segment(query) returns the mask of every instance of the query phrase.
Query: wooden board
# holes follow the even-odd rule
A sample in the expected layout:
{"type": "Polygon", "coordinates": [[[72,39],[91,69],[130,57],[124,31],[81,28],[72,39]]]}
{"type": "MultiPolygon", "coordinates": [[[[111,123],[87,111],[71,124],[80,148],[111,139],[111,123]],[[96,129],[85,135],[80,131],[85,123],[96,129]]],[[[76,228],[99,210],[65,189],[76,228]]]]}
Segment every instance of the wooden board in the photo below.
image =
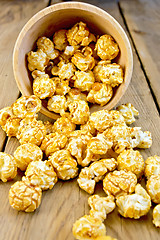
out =
{"type": "MultiPolygon", "coordinates": [[[[10,187],[14,181],[6,183],[0,182],[0,196],[1,200],[0,215],[0,239],[7,240],[20,239],[29,240],[33,240],[37,239],[42,240],[73,240],[72,229],[73,224],[79,217],[89,213],[89,208],[87,202],[88,196],[90,195],[79,189],[76,180],[70,181],[59,181],[52,190],[43,192],[42,202],[40,207],[33,213],[29,214],[15,211],[9,206],[8,197],[8,192],[10,187]]],[[[151,130],[153,137],[153,145],[149,150],[141,151],[145,159],[148,156],[156,154],[160,154],[159,142],[160,134],[160,121],[158,112],[144,74],[137,56],[133,47],[134,57],[134,68],[132,81],[123,98],[122,98],[121,103],[131,102],[139,111],[140,115],[135,125],[138,126],[142,126],[142,130],[151,130]]],[[[143,239],[148,240],[159,240],[160,230],[155,228],[152,223],[152,211],[150,211],[148,215],[138,220],[133,220],[125,219],[118,214],[116,209],[113,213],[109,214],[104,223],[105,223],[107,230],[107,234],[120,240],[139,240],[143,239]]],[[[122,18],[116,1],[92,1],[92,3],[97,5],[104,9],[114,17],[124,26],[122,18]]],[[[18,145],[17,139],[12,138],[7,142],[5,151],[12,154],[18,145]]],[[[102,189],[102,185],[101,183],[97,185],[95,193],[99,193],[102,197],[105,195],[102,189]]],[[[25,1],[25,3],[30,4],[30,16],[34,14],[31,1],[25,1]]],[[[9,104],[15,100],[11,99],[9,94],[7,102],[9,104]]],[[[15,14],[18,11],[12,5],[11,10],[12,8],[15,14]]],[[[44,6],[39,3],[36,6],[40,8],[44,6]]],[[[11,54],[12,49],[8,49],[8,54],[11,54]]],[[[4,70],[4,74],[8,72],[6,68],[4,70]]],[[[18,1],[8,1],[13,3],[18,1]]],[[[19,30],[15,31],[17,35],[19,30]]],[[[15,180],[20,179],[20,175],[19,177],[15,180]]],[[[5,63],[7,67],[6,60],[5,63]]]]}

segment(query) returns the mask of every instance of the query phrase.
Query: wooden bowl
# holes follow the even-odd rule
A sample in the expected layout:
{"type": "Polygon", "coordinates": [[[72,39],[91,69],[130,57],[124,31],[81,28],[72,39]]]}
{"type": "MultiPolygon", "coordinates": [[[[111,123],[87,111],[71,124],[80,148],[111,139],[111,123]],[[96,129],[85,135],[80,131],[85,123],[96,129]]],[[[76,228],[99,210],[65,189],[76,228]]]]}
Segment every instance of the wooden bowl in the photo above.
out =
{"type": "MultiPolygon", "coordinates": [[[[56,4],[42,10],[33,16],[26,24],[21,31],[18,37],[14,48],[13,59],[13,66],[14,74],[18,87],[22,94],[28,96],[33,94],[32,87],[32,83],[30,74],[27,68],[26,55],[28,52],[35,48],[35,44],[37,39],[42,36],[51,37],[54,33],[56,31],[63,28],[68,28],[72,27],[76,23],[80,21],[80,20],[86,22],[91,32],[98,34],[110,34],[115,39],[118,44],[120,49],[120,53],[116,61],[118,63],[122,66],[124,73],[124,81],[116,90],[112,98],[108,104],[102,107],[96,104],[91,107],[90,110],[91,113],[99,110],[106,109],[108,110],[113,108],[118,102],[125,92],[128,86],[131,79],[133,66],[133,61],[132,50],[128,39],[124,31],[120,25],[113,17],[103,10],[95,6],[86,3],[74,2],[66,2],[62,3],[56,4]]],[[[40,112],[53,119],[57,119],[60,115],[49,111],[43,106],[40,112]]]]}

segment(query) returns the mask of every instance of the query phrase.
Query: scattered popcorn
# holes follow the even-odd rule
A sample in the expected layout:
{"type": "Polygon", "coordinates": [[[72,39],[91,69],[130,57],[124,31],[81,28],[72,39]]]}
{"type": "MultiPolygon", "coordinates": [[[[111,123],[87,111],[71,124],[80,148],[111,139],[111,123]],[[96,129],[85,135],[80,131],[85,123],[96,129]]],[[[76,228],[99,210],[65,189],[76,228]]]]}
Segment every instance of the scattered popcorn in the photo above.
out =
{"type": "Polygon", "coordinates": [[[54,82],[56,86],[55,93],[57,95],[66,95],[70,90],[69,84],[69,80],[64,80],[59,78],[59,77],[55,77],[51,79],[54,81],[54,82]]]}
{"type": "Polygon", "coordinates": [[[17,167],[21,169],[23,171],[25,171],[29,163],[33,161],[41,161],[43,156],[43,154],[41,150],[37,145],[29,143],[28,143],[20,145],[15,151],[14,154],[14,158],[16,162],[17,167]]]}
{"type": "Polygon", "coordinates": [[[56,113],[60,113],[61,116],[65,114],[65,112],[67,109],[67,102],[65,96],[59,95],[55,95],[53,96],[49,99],[47,108],[51,111],[55,112],[56,113]]]}
{"type": "Polygon", "coordinates": [[[0,110],[0,124],[2,127],[2,129],[5,125],[8,119],[13,116],[12,107],[6,107],[0,110]]]}
{"type": "Polygon", "coordinates": [[[4,181],[2,182],[7,182],[7,181],[12,179],[16,177],[17,173],[17,168],[16,163],[13,157],[9,154],[2,152],[0,152],[0,180],[4,181]]]}
{"type": "Polygon", "coordinates": [[[54,122],[53,127],[53,132],[56,132],[64,134],[68,136],[69,134],[75,130],[76,126],[74,123],[72,123],[70,119],[66,117],[61,117],[59,118],[54,122]]]}
{"type": "Polygon", "coordinates": [[[92,71],[89,70],[85,72],[83,71],[76,71],[74,77],[71,79],[75,80],[74,83],[74,87],[80,89],[82,91],[88,91],[90,90],[92,86],[95,81],[95,79],[92,71]]]}
{"type": "Polygon", "coordinates": [[[32,186],[30,182],[25,177],[24,181],[18,181],[14,183],[11,187],[9,191],[9,202],[12,208],[13,208],[19,211],[32,212],[36,210],[36,208],[38,208],[41,202],[42,191],[41,188],[36,186],[37,187],[32,186]]]}
{"type": "Polygon", "coordinates": [[[118,171],[114,171],[110,173],[107,174],[103,181],[103,189],[107,195],[112,195],[116,197],[122,196],[133,193],[135,190],[135,189],[137,182],[137,178],[135,174],[130,171],[127,171],[122,170],[118,171]]]}
{"type": "Polygon", "coordinates": [[[47,56],[42,50],[43,49],[39,49],[35,52],[31,51],[27,54],[28,65],[28,69],[31,71],[37,70],[44,71],[49,61],[48,57],[47,56]]]}
{"type": "Polygon", "coordinates": [[[151,201],[150,197],[147,193],[145,189],[139,184],[138,183],[135,189],[135,193],[130,195],[122,196],[118,197],[116,201],[117,207],[118,205],[118,210],[121,215],[126,218],[131,218],[138,219],[142,216],[146,215],[149,211],[151,206],[151,201]]]}
{"type": "Polygon", "coordinates": [[[153,213],[153,223],[156,227],[160,227],[160,204],[158,204],[155,208],[154,206],[153,213]]]}
{"type": "Polygon", "coordinates": [[[146,186],[147,191],[151,198],[151,199],[154,203],[158,203],[159,205],[160,201],[160,175],[152,175],[148,180],[146,186]]]}
{"type": "Polygon", "coordinates": [[[145,164],[145,169],[144,173],[146,178],[148,179],[153,175],[160,175],[160,157],[156,155],[154,156],[152,156],[146,159],[145,164]]]}
{"type": "MultiPolygon", "coordinates": [[[[57,181],[57,176],[52,166],[52,164],[48,161],[34,161],[30,162],[26,170],[25,175],[29,181],[30,181],[31,185],[40,187],[43,190],[52,189],[55,184],[57,181]]],[[[24,176],[22,179],[23,180],[24,176]]]]}
{"type": "Polygon", "coordinates": [[[123,116],[127,125],[128,123],[129,125],[133,123],[134,121],[135,123],[135,116],[138,116],[139,114],[138,110],[136,110],[134,106],[130,103],[126,103],[128,104],[123,104],[121,105],[116,108],[123,116]]]}
{"type": "Polygon", "coordinates": [[[20,123],[22,119],[16,116],[12,116],[8,118],[5,125],[3,126],[3,130],[6,132],[7,136],[12,137],[12,136],[16,136],[18,131],[18,129],[20,125],[20,123]]]}
{"type": "Polygon", "coordinates": [[[66,47],[68,43],[67,42],[67,35],[66,37],[67,30],[63,29],[60,30],[54,33],[53,39],[54,45],[55,43],[55,48],[61,51],[65,50],[66,47]]]}
{"type": "Polygon", "coordinates": [[[53,123],[49,122],[51,121],[46,121],[45,120],[44,125],[46,129],[46,135],[47,135],[53,132],[53,123]]]}

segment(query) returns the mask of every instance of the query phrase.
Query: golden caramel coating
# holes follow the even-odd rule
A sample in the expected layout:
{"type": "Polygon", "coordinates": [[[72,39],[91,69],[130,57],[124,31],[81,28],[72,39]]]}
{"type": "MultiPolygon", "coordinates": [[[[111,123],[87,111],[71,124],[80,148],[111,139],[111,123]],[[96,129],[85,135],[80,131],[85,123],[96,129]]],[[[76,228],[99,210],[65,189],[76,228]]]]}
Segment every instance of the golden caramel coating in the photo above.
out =
{"type": "Polygon", "coordinates": [[[128,104],[123,104],[117,107],[116,110],[118,110],[123,116],[127,125],[128,123],[129,125],[133,123],[134,121],[135,123],[135,116],[138,116],[139,114],[138,110],[130,103],[126,103],[128,104]]]}
{"type": "Polygon", "coordinates": [[[96,182],[98,182],[103,179],[105,175],[108,171],[112,171],[117,167],[117,163],[115,159],[113,158],[109,159],[102,159],[93,163],[88,167],[83,168],[81,171],[77,180],[78,183],[80,188],[87,192],[87,193],[92,194],[94,193],[94,190],[96,182]]]}
{"type": "Polygon", "coordinates": [[[83,71],[92,70],[95,65],[95,60],[93,56],[92,57],[92,53],[93,53],[91,48],[89,47],[85,47],[81,50],[83,51],[78,50],[76,51],[71,59],[72,63],[80,70],[83,71]]]}
{"type": "Polygon", "coordinates": [[[64,49],[64,53],[65,55],[70,57],[71,56],[76,52],[77,49],[78,51],[79,46],[66,46],[65,51],[64,49]]]}
{"type": "Polygon", "coordinates": [[[57,174],[58,178],[62,179],[63,180],[68,180],[74,178],[78,175],[78,169],[76,160],[73,158],[68,150],[59,150],[52,154],[49,158],[49,160],[53,166],[57,174]]]}
{"type": "Polygon", "coordinates": [[[86,121],[88,122],[85,124],[83,124],[80,126],[80,130],[86,131],[93,135],[94,137],[96,135],[97,131],[93,126],[90,121],[86,121]]]}
{"type": "Polygon", "coordinates": [[[128,149],[130,150],[125,150],[121,153],[120,154],[117,158],[118,166],[118,170],[125,170],[133,172],[137,177],[138,178],[142,176],[144,171],[144,161],[142,156],[139,151],[136,151],[132,149],[128,149]]]}
{"type": "Polygon", "coordinates": [[[74,73],[76,70],[75,65],[74,67],[73,63],[66,63],[63,61],[61,61],[58,63],[58,67],[56,67],[54,66],[51,71],[52,74],[56,76],[58,76],[62,79],[70,79],[74,74],[74,73]]]}
{"type": "Polygon", "coordinates": [[[0,180],[4,181],[2,182],[7,182],[7,181],[12,179],[16,177],[17,173],[17,168],[16,163],[13,157],[10,155],[6,153],[2,152],[0,152],[0,180]]]}
{"type": "Polygon", "coordinates": [[[91,239],[92,240],[100,236],[105,236],[106,232],[106,230],[105,226],[99,219],[95,219],[95,218],[89,215],[84,215],[84,216],[77,220],[74,224],[72,229],[74,237],[79,240],[87,240],[91,239]]]}
{"type": "Polygon", "coordinates": [[[114,210],[116,206],[114,202],[114,198],[113,196],[101,197],[97,195],[93,195],[88,198],[88,203],[91,208],[90,212],[90,216],[94,217],[93,218],[101,220],[102,222],[106,219],[107,215],[108,214],[114,210]]]}
{"type": "Polygon", "coordinates": [[[15,103],[12,104],[12,107],[14,115],[15,115],[20,118],[24,118],[30,116],[28,115],[32,116],[39,112],[41,108],[41,101],[37,96],[33,95],[29,96],[23,96],[16,100],[15,103]]]}
{"type": "Polygon", "coordinates": [[[88,91],[90,90],[92,86],[95,81],[95,79],[92,71],[88,70],[87,72],[81,71],[76,71],[74,77],[71,79],[75,80],[74,83],[74,87],[80,89],[82,91],[88,91]]]}
{"type": "Polygon", "coordinates": [[[87,102],[87,98],[86,94],[81,92],[80,89],[74,88],[72,88],[68,93],[66,96],[68,104],[71,102],[74,102],[76,100],[82,100],[87,102]]]}
{"type": "Polygon", "coordinates": [[[109,236],[100,236],[102,237],[98,237],[93,240],[118,240],[109,236]]]}
{"type": "Polygon", "coordinates": [[[44,125],[46,129],[46,135],[47,135],[53,132],[53,123],[49,122],[51,121],[46,121],[45,120],[44,125]]]}
{"type": "Polygon", "coordinates": [[[20,125],[20,123],[22,119],[18,117],[14,116],[10,117],[9,117],[6,122],[6,123],[3,128],[4,131],[6,132],[7,136],[12,137],[12,136],[16,136],[18,131],[18,129],[20,125]]]}
{"type": "Polygon", "coordinates": [[[107,35],[102,35],[97,41],[95,48],[97,50],[97,54],[101,59],[106,60],[111,60],[115,58],[118,54],[119,53],[119,49],[117,44],[113,38],[109,35],[105,34],[107,35]]]}
{"type": "Polygon", "coordinates": [[[116,197],[122,196],[133,193],[135,190],[135,189],[137,182],[137,178],[135,174],[130,171],[127,171],[121,170],[119,171],[114,171],[110,173],[107,174],[103,181],[103,188],[106,194],[108,195],[112,195],[116,197]]]}
{"type": "Polygon", "coordinates": [[[24,178],[23,177],[23,181],[18,181],[14,183],[11,187],[9,191],[9,202],[12,208],[19,211],[32,212],[36,210],[39,206],[41,202],[42,192],[41,188],[37,186],[32,186],[28,179],[24,178]]]}
{"type": "Polygon", "coordinates": [[[96,66],[94,67],[93,71],[95,78],[97,82],[101,82],[101,75],[100,77],[99,73],[101,69],[106,67],[107,65],[111,63],[111,61],[109,60],[100,60],[102,61],[98,61],[96,66]]]}
{"type": "MultiPolygon", "coordinates": [[[[34,161],[30,162],[25,172],[25,175],[29,181],[30,181],[31,185],[40,187],[43,190],[52,189],[55,184],[57,181],[57,176],[53,168],[52,164],[48,161],[47,160],[45,161],[34,161]]],[[[22,179],[23,181],[23,178],[22,179]]]]}
{"type": "Polygon", "coordinates": [[[20,144],[31,143],[39,146],[41,143],[46,134],[46,129],[42,121],[37,121],[36,118],[32,118],[30,117],[28,118],[24,118],[20,123],[20,125],[18,129],[17,138],[19,140],[20,144]]]}
{"type": "Polygon", "coordinates": [[[158,204],[153,210],[153,223],[156,227],[160,227],[160,204],[158,204]]]}
{"type": "Polygon", "coordinates": [[[135,193],[130,195],[117,197],[116,204],[118,206],[118,210],[121,215],[126,218],[131,218],[138,219],[142,216],[146,215],[149,211],[151,206],[151,201],[150,197],[147,193],[145,189],[139,184],[137,184],[135,189],[135,193]]]}
{"type": "Polygon", "coordinates": [[[54,122],[53,127],[53,132],[56,132],[68,135],[69,134],[75,130],[76,126],[74,123],[72,123],[70,119],[66,117],[61,117],[59,118],[54,122]]]}
{"type": "Polygon", "coordinates": [[[109,85],[104,84],[97,82],[95,82],[92,86],[92,88],[89,93],[87,97],[87,100],[92,103],[96,103],[101,105],[102,106],[103,106],[108,103],[111,98],[112,98],[113,92],[112,87],[109,85]]]}
{"type": "Polygon", "coordinates": [[[141,129],[141,127],[135,127],[130,129],[132,138],[133,138],[132,140],[132,144],[131,144],[134,149],[134,147],[143,148],[150,148],[152,144],[152,139],[151,132],[147,131],[144,131],[144,133],[141,129]]]}
{"type": "Polygon", "coordinates": [[[84,37],[85,38],[89,36],[89,31],[85,23],[81,22],[77,23],[72,27],[72,28],[68,30],[67,35],[67,39],[70,45],[73,46],[81,44],[82,41],[84,41],[84,37]]]}
{"type": "Polygon", "coordinates": [[[6,123],[7,120],[12,116],[13,116],[12,107],[6,107],[0,110],[0,125],[3,127],[6,123]]]}
{"type": "Polygon", "coordinates": [[[34,70],[31,75],[32,75],[33,79],[44,77],[45,78],[49,78],[49,75],[44,72],[45,71],[34,70]]]}
{"type": "Polygon", "coordinates": [[[52,78],[56,86],[55,94],[58,95],[66,95],[70,90],[69,84],[69,80],[64,80],[59,78],[59,77],[56,77],[52,78]]]}
{"type": "Polygon", "coordinates": [[[61,116],[65,114],[65,112],[67,109],[67,102],[65,96],[59,95],[55,95],[53,96],[48,100],[48,104],[47,106],[48,110],[52,111],[56,113],[59,113],[61,116]]]}
{"type": "Polygon", "coordinates": [[[48,97],[51,97],[54,93],[56,89],[56,86],[53,80],[49,78],[43,77],[39,78],[38,78],[33,81],[33,89],[34,95],[35,95],[41,99],[44,99],[48,97]]]}
{"type": "Polygon", "coordinates": [[[48,58],[53,60],[54,59],[58,57],[59,55],[59,51],[54,49],[54,45],[53,42],[48,38],[46,37],[42,37],[38,39],[37,44],[38,49],[40,49],[46,54],[48,58]]]}
{"type": "Polygon", "coordinates": [[[68,108],[69,108],[71,121],[76,124],[84,124],[88,121],[90,113],[88,104],[85,101],[81,100],[76,100],[73,102],[69,103],[68,108]]]}
{"type": "Polygon", "coordinates": [[[14,153],[14,158],[16,162],[17,167],[21,169],[23,171],[25,171],[29,163],[33,161],[41,161],[43,156],[42,150],[36,145],[35,144],[27,143],[19,146],[14,153]]]}
{"type": "Polygon", "coordinates": [[[46,136],[42,142],[41,147],[42,151],[44,151],[46,155],[47,156],[48,156],[55,152],[64,148],[67,142],[67,138],[66,135],[56,132],[54,133],[53,133],[46,135],[46,136]]]}
{"type": "Polygon", "coordinates": [[[148,180],[146,186],[147,191],[149,194],[151,198],[151,199],[154,203],[158,203],[159,205],[160,201],[160,175],[152,175],[148,180]]]}
{"type": "Polygon", "coordinates": [[[152,175],[160,175],[160,156],[154,155],[156,156],[152,156],[146,159],[145,164],[145,169],[144,174],[145,172],[145,176],[148,180],[152,175]]]}
{"type": "Polygon", "coordinates": [[[63,29],[60,30],[55,32],[53,37],[53,41],[56,49],[60,50],[61,51],[65,50],[66,46],[68,45],[66,33],[67,33],[67,30],[63,29]]]}
{"type": "Polygon", "coordinates": [[[87,46],[92,42],[96,42],[96,38],[94,34],[90,33],[89,34],[89,35],[83,38],[82,42],[81,43],[82,46],[87,46]]]}
{"type": "Polygon", "coordinates": [[[43,49],[39,49],[35,52],[31,51],[27,54],[28,65],[28,69],[31,71],[33,71],[37,69],[37,70],[44,71],[49,61],[49,60],[47,56],[42,50],[43,49]]]}

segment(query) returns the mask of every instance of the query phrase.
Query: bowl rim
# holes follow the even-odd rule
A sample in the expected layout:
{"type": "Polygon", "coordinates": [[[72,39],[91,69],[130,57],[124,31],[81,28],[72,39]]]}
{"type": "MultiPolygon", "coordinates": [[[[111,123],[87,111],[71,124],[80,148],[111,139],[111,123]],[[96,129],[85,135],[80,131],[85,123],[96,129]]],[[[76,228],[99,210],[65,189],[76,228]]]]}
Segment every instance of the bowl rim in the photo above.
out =
{"type": "MultiPolygon", "coordinates": [[[[74,2],[65,2],[57,3],[53,5],[47,7],[41,10],[31,17],[23,27],[18,36],[14,47],[13,54],[13,70],[15,79],[18,87],[22,95],[27,95],[26,94],[22,86],[21,87],[21,82],[19,78],[17,73],[18,71],[18,53],[17,49],[18,49],[22,42],[23,38],[28,30],[39,20],[43,17],[49,14],[60,10],[69,9],[75,9],[86,10],[101,16],[107,17],[114,25],[115,29],[122,33],[121,36],[126,45],[128,58],[128,68],[127,77],[124,85],[124,81],[118,88],[117,91],[119,91],[119,94],[112,98],[110,102],[102,108],[107,110],[111,109],[119,102],[121,98],[124,94],[131,80],[133,69],[133,55],[131,45],[126,33],[122,27],[117,20],[104,10],[94,5],[88,3],[82,2],[78,2],[72,1],[74,2]]],[[[42,106],[40,112],[45,115],[53,119],[56,119],[60,117],[60,115],[53,112],[51,112],[44,107],[42,106]]]]}

